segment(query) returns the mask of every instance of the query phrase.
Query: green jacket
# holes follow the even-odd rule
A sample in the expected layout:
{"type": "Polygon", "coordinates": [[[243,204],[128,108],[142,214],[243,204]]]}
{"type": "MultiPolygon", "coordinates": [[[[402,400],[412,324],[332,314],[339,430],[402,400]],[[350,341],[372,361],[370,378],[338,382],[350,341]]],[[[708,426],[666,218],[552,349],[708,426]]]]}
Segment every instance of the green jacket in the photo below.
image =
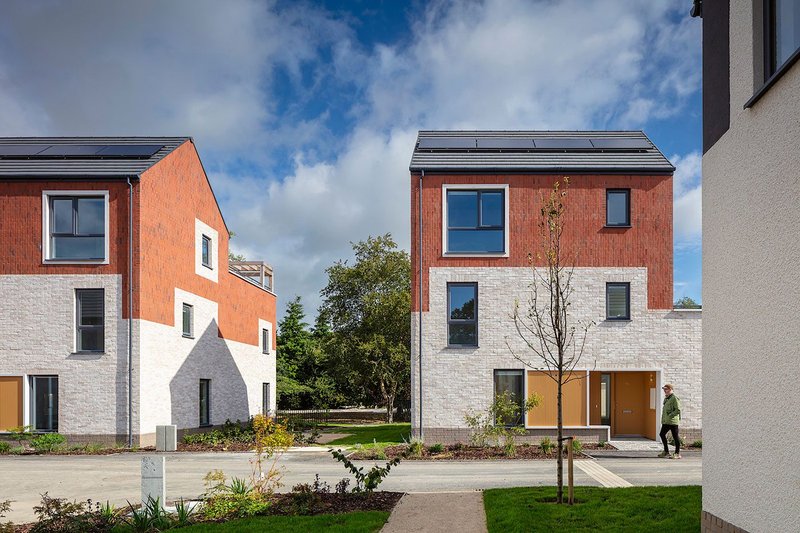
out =
{"type": "Polygon", "coordinates": [[[665,397],[663,403],[661,422],[662,424],[673,425],[679,425],[680,421],[681,405],[680,401],[674,393],[665,397]]]}

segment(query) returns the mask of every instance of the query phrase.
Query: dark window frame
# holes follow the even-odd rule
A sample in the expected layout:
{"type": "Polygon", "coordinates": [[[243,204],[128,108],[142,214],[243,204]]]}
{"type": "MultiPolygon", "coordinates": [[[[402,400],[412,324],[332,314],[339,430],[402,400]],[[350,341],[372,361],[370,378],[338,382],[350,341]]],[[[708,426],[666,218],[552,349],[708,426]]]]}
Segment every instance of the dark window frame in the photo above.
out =
{"type": "Polygon", "coordinates": [[[262,354],[269,354],[271,346],[271,333],[270,329],[266,328],[262,328],[262,354]]]}
{"type": "Polygon", "coordinates": [[[204,267],[208,268],[213,270],[212,262],[213,264],[212,238],[202,233],[201,248],[201,262],[204,267]]]}
{"type": "Polygon", "coordinates": [[[477,282],[447,282],[447,307],[446,311],[447,315],[447,348],[477,348],[479,345],[479,323],[478,319],[479,295],[477,282]],[[451,319],[451,297],[450,288],[457,286],[469,286],[474,287],[474,297],[475,301],[474,310],[474,319],[451,319]],[[452,344],[450,341],[450,329],[451,325],[455,325],[474,324],[475,328],[475,344],[452,344]]]}
{"type": "Polygon", "coordinates": [[[29,377],[30,396],[29,400],[30,418],[30,423],[33,431],[37,433],[43,433],[58,432],[59,404],[59,375],[33,375],[29,377]],[[39,422],[36,415],[36,398],[37,380],[48,380],[49,387],[55,381],[55,395],[54,408],[50,416],[52,424],[48,424],[46,428],[41,429],[37,427],[39,422]]]}
{"type": "MultiPolygon", "coordinates": [[[[526,399],[525,396],[525,369],[506,369],[503,368],[499,369],[493,369],[493,394],[492,398],[495,399],[498,393],[497,388],[497,372],[511,372],[518,373],[521,377],[521,383],[522,387],[520,401],[520,405],[522,405],[526,399]]],[[[526,420],[525,420],[527,413],[521,411],[519,421],[515,424],[509,424],[505,427],[515,427],[519,426],[526,427],[526,420]]]]}
{"type": "Polygon", "coordinates": [[[270,382],[262,382],[262,415],[269,415],[270,411],[270,382]]]}
{"type": "Polygon", "coordinates": [[[631,188],[608,188],[606,191],[606,219],[605,226],[611,228],[627,228],[631,227],[631,188]],[[612,194],[619,194],[624,192],[626,196],[626,222],[623,224],[615,224],[609,223],[609,196],[612,194]]]}
{"type": "Polygon", "coordinates": [[[445,229],[446,254],[459,255],[503,255],[508,253],[506,238],[508,229],[506,227],[506,197],[507,189],[503,188],[478,188],[474,189],[470,188],[461,188],[451,187],[445,189],[445,215],[447,222],[445,229]],[[450,251],[450,230],[493,231],[502,230],[503,234],[503,249],[500,251],[450,251]],[[450,192],[469,193],[476,193],[477,226],[451,226],[449,214],[449,196],[450,192]],[[499,225],[486,225],[482,224],[482,220],[481,197],[484,193],[501,194],[501,211],[500,216],[502,223],[499,225]]]}
{"type": "Polygon", "coordinates": [[[92,261],[107,261],[109,252],[107,248],[106,231],[108,230],[106,222],[109,216],[108,209],[108,203],[105,195],[96,195],[90,194],[72,195],[56,194],[58,195],[47,195],[48,211],[48,236],[47,234],[48,246],[47,261],[59,262],[92,261]],[[63,258],[54,257],[53,251],[55,247],[53,239],[59,237],[90,238],[103,238],[103,257],[63,258]],[[78,202],[82,199],[98,199],[103,202],[104,208],[103,233],[80,233],[78,230],[78,202]],[[72,203],[72,232],[55,232],[55,225],[54,202],[60,200],[70,200],[72,203]]]}
{"type": "Polygon", "coordinates": [[[75,319],[76,336],[75,343],[76,353],[105,353],[105,290],[102,288],[85,288],[83,289],[75,289],[76,314],[75,319]],[[102,324],[98,325],[87,325],[81,323],[82,317],[82,295],[88,293],[99,293],[101,294],[102,312],[102,324]],[[81,331],[88,330],[99,331],[101,335],[101,346],[99,349],[95,348],[83,348],[82,341],[81,331]]]}
{"type": "Polygon", "coordinates": [[[631,308],[630,289],[630,282],[606,282],[606,320],[613,321],[630,321],[631,317],[630,308],[631,308]],[[624,287],[626,288],[626,315],[623,317],[613,317],[609,316],[609,288],[614,287],[624,287]]]}
{"type": "Polygon", "coordinates": [[[211,379],[201,379],[199,381],[199,427],[207,427],[211,425],[211,379]],[[203,393],[204,393],[204,384],[206,396],[205,403],[205,413],[204,410],[203,393]]]}
{"type": "Polygon", "coordinates": [[[194,338],[194,306],[190,304],[184,303],[182,305],[182,337],[192,339],[194,338]],[[185,322],[184,318],[188,309],[189,316],[189,331],[187,332],[185,328],[185,322]]]}

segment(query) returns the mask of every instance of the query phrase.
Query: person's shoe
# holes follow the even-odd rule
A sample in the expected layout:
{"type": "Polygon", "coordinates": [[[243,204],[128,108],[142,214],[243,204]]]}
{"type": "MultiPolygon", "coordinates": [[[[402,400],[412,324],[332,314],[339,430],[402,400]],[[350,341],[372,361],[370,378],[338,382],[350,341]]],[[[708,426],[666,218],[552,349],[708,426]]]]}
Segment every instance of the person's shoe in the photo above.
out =
{"type": "Polygon", "coordinates": [[[680,454],[674,454],[670,457],[673,459],[680,459],[682,458],[680,454]]]}
{"type": "Polygon", "coordinates": [[[666,458],[670,457],[669,453],[665,452],[662,452],[658,454],[659,459],[660,458],[666,458]]]}

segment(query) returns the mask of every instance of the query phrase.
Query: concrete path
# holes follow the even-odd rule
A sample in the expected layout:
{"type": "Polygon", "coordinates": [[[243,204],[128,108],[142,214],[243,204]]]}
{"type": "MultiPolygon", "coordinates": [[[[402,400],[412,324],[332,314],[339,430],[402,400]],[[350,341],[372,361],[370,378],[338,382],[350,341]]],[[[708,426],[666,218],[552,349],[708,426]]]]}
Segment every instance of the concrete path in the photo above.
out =
{"type": "Polygon", "coordinates": [[[409,493],[402,498],[391,514],[389,520],[381,531],[385,533],[486,533],[487,529],[482,493],[478,491],[469,492],[409,493]]]}
{"type": "Polygon", "coordinates": [[[632,484],[608,470],[595,461],[576,461],[575,466],[590,476],[604,487],[631,487],[632,484]]]}

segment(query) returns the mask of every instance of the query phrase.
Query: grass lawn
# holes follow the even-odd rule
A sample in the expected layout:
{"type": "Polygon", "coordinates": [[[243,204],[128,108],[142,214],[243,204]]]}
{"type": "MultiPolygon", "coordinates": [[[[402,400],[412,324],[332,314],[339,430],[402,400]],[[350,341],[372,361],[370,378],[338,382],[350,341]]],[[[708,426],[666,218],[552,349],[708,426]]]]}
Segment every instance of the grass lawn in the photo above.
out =
{"type": "Polygon", "coordinates": [[[324,432],[335,433],[349,433],[350,435],[333,441],[328,444],[333,445],[371,444],[374,442],[386,444],[399,444],[410,439],[410,423],[399,423],[395,424],[350,425],[336,425],[330,424],[325,426],[324,432]]]}
{"type": "Polygon", "coordinates": [[[383,527],[389,516],[389,512],[370,511],[368,512],[358,512],[309,516],[268,516],[247,518],[223,523],[212,523],[198,524],[179,530],[194,533],[240,532],[244,533],[268,531],[291,533],[306,533],[319,531],[332,532],[348,532],[369,533],[378,531],[383,527]]]}
{"type": "MultiPolygon", "coordinates": [[[[636,532],[668,531],[673,532],[700,532],[701,500],[701,486],[680,486],[676,487],[641,487],[619,488],[575,487],[575,506],[548,504],[548,499],[555,501],[556,487],[539,487],[486,490],[483,494],[489,532],[581,531],[636,532]]],[[[566,486],[563,493],[566,499],[566,486]]]]}

